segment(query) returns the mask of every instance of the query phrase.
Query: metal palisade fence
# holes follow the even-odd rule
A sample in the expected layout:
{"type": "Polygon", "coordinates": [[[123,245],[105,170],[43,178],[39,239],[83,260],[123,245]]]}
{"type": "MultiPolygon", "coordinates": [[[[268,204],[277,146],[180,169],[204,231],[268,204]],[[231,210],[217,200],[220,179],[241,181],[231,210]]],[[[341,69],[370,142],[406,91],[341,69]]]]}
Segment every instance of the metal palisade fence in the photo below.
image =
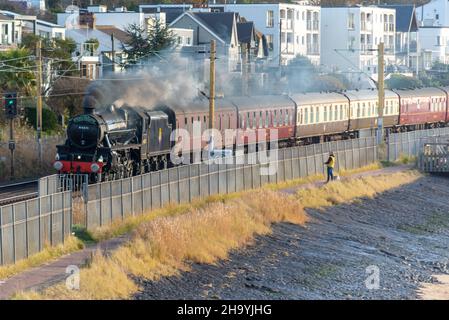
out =
{"type": "Polygon", "coordinates": [[[388,136],[387,147],[387,160],[393,162],[399,159],[402,155],[411,156],[418,156],[421,151],[422,151],[424,143],[432,137],[449,136],[449,126],[444,128],[438,128],[425,130],[421,130],[399,133],[393,133],[388,136]]]}
{"type": "Polygon", "coordinates": [[[377,146],[374,137],[337,141],[305,146],[273,150],[268,156],[269,161],[265,162],[250,160],[263,159],[266,153],[247,154],[224,159],[222,164],[212,163],[200,163],[181,166],[124,179],[105,182],[88,186],[87,197],[85,201],[85,226],[89,229],[109,224],[113,221],[146,212],[160,207],[167,203],[186,203],[197,197],[203,197],[215,194],[223,194],[256,188],[268,183],[274,183],[324,173],[325,169],[324,163],[332,150],[337,157],[336,170],[358,168],[377,161],[377,146]],[[277,157],[271,157],[276,153],[277,157]]]}
{"type": "Polygon", "coordinates": [[[29,200],[11,204],[0,207],[0,265],[10,264],[39,252],[47,246],[52,246],[64,242],[65,237],[69,235],[71,231],[72,219],[72,196],[71,191],[65,191],[42,196],[29,200]]]}

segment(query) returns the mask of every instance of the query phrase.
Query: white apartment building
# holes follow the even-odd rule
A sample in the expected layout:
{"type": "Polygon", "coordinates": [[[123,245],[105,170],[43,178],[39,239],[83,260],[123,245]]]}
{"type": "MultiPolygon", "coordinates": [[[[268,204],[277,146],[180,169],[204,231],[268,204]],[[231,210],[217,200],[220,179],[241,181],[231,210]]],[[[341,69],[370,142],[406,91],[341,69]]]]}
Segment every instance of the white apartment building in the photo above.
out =
{"type": "Polygon", "coordinates": [[[416,15],[418,20],[419,32],[419,37],[421,52],[421,66],[425,69],[429,69],[434,62],[449,63],[449,2],[445,0],[431,0],[430,2],[422,6],[416,8],[416,15]]]}
{"type": "Polygon", "coordinates": [[[40,36],[44,38],[52,39],[55,38],[61,39],[65,39],[65,27],[49,22],[42,20],[37,19],[36,22],[36,33],[40,36]]]}
{"type": "Polygon", "coordinates": [[[155,18],[165,24],[165,13],[149,13],[129,11],[124,7],[118,7],[111,11],[104,5],[98,5],[96,6],[88,6],[87,9],[80,9],[72,11],[66,10],[66,12],[57,14],[57,24],[59,25],[66,26],[68,29],[73,28],[75,29],[79,27],[79,15],[85,13],[93,13],[95,20],[95,25],[100,26],[113,26],[124,31],[132,24],[137,24],[148,30],[155,18]]]}
{"type": "Polygon", "coordinates": [[[315,6],[298,4],[276,3],[271,4],[237,4],[209,5],[214,10],[222,10],[228,12],[237,12],[241,17],[254,22],[256,29],[265,35],[268,43],[269,51],[268,62],[273,65],[285,65],[290,60],[298,55],[302,55],[308,57],[313,63],[318,65],[320,62],[320,6],[315,6]]]}
{"type": "Polygon", "coordinates": [[[348,77],[356,81],[369,81],[369,77],[377,81],[377,62],[378,58],[377,49],[379,43],[384,42],[384,47],[385,65],[394,64],[395,60],[395,21],[396,9],[384,8],[373,6],[354,6],[350,7],[321,7],[321,64],[333,71],[340,71],[348,73],[348,77]],[[361,76],[363,72],[366,76],[365,77],[361,76]]]}

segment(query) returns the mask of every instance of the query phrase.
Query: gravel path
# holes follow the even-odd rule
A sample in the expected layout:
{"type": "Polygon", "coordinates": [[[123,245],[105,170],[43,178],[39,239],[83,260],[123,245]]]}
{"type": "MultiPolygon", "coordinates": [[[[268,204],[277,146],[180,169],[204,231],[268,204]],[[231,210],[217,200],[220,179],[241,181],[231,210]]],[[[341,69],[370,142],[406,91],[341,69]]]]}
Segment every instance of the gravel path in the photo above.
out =
{"type": "Polygon", "coordinates": [[[418,299],[417,289],[422,282],[437,282],[432,275],[448,273],[449,249],[449,177],[426,176],[411,184],[386,192],[374,199],[364,199],[354,203],[331,207],[323,211],[307,210],[312,219],[305,227],[284,223],[275,225],[271,235],[258,237],[253,245],[232,253],[228,260],[212,265],[193,264],[191,271],[182,273],[180,277],[168,277],[155,282],[138,279],[143,290],[135,295],[135,299],[321,299],[418,299]],[[379,272],[379,289],[367,289],[364,282],[378,268],[379,272]]]}

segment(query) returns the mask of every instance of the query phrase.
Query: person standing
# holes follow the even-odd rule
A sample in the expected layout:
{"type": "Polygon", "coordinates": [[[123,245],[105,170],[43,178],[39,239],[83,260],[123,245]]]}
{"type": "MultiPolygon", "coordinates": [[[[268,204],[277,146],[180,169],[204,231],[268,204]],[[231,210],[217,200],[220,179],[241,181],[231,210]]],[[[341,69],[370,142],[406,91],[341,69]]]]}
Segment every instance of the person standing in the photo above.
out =
{"type": "Polygon", "coordinates": [[[326,183],[330,181],[334,180],[333,170],[334,168],[336,159],[334,154],[335,153],[331,152],[328,159],[324,164],[328,165],[327,166],[327,179],[326,183]]]}

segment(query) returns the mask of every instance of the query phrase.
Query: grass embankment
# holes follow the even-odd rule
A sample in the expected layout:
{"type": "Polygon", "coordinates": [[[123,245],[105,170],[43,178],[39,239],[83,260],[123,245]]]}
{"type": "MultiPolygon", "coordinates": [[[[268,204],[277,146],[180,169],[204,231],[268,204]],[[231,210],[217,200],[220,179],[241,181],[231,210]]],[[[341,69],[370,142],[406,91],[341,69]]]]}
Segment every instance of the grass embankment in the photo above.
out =
{"type": "Polygon", "coordinates": [[[59,284],[45,290],[41,293],[29,292],[19,294],[14,298],[21,299],[127,299],[139,289],[131,276],[142,277],[156,281],[161,276],[177,275],[180,270],[188,270],[190,263],[215,263],[221,259],[226,259],[230,251],[251,243],[255,236],[271,233],[270,224],[278,222],[288,222],[303,225],[308,219],[304,209],[322,207],[366,197],[372,197],[379,193],[414,181],[421,176],[416,172],[408,171],[393,174],[334,182],[321,187],[299,190],[295,196],[267,189],[246,192],[243,196],[225,198],[219,197],[220,201],[204,203],[196,207],[192,207],[183,214],[160,217],[142,223],[135,222],[137,226],[129,243],[116,250],[108,258],[97,253],[89,267],[81,270],[79,291],[67,290],[64,284],[59,284]]]}

